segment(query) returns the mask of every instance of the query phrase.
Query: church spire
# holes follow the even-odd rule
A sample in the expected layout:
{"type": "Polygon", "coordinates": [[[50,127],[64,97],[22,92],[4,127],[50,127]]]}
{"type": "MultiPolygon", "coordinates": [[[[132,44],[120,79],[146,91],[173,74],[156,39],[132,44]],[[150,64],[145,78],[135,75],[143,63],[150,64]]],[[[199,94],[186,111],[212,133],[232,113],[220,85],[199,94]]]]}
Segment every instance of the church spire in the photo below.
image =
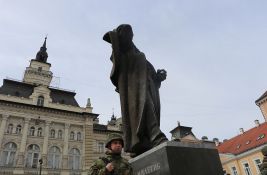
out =
{"type": "Polygon", "coordinates": [[[46,51],[47,50],[46,45],[47,36],[46,35],[45,40],[42,47],[40,48],[40,52],[39,50],[36,56],[36,59],[37,61],[46,63],[47,61],[48,55],[46,51]]]}
{"type": "Polygon", "coordinates": [[[42,47],[46,49],[48,49],[46,47],[46,43],[47,37],[46,35],[45,40],[42,47]]]}

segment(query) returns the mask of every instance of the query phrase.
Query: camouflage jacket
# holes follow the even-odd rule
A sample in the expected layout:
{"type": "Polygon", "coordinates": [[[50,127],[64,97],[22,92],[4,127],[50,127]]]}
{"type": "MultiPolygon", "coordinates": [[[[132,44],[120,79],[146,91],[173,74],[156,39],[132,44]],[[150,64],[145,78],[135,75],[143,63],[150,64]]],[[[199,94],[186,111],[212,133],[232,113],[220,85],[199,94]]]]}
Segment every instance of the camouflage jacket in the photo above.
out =
{"type": "Polygon", "coordinates": [[[132,169],[127,160],[122,157],[120,156],[122,155],[114,155],[111,153],[105,153],[108,154],[104,157],[101,157],[94,162],[90,169],[88,173],[88,175],[132,175],[132,169]],[[114,167],[114,171],[112,172],[108,172],[105,167],[108,163],[112,163],[114,167]]]}

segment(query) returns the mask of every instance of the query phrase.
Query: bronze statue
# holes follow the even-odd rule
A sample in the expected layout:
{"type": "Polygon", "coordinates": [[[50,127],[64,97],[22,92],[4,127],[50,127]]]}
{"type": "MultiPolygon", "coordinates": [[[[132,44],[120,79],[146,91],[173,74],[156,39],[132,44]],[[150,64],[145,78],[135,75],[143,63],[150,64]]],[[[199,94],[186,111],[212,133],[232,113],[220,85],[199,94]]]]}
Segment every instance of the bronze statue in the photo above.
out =
{"type": "Polygon", "coordinates": [[[145,55],[137,49],[132,40],[133,38],[133,32],[131,26],[127,24],[122,24],[112,31],[106,33],[103,38],[106,41],[112,44],[112,52],[111,61],[113,62],[113,66],[110,78],[120,96],[122,120],[125,144],[125,151],[138,155],[168,140],[165,135],[160,129],[160,103],[159,90],[162,81],[166,80],[167,72],[162,69],[156,72],[152,64],[147,61],[145,55]]]}
{"type": "Polygon", "coordinates": [[[38,62],[42,62],[46,63],[47,61],[48,55],[46,51],[47,51],[46,45],[46,41],[47,37],[45,37],[45,40],[42,47],[40,48],[40,52],[39,50],[36,56],[36,60],[40,61],[38,62]]]}

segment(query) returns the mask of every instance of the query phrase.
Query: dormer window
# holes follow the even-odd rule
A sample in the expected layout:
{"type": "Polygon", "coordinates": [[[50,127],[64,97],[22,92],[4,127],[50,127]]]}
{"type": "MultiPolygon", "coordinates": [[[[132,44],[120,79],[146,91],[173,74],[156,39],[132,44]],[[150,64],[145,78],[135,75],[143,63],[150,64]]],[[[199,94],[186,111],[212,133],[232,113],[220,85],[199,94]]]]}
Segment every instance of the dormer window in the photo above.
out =
{"type": "Polygon", "coordinates": [[[39,96],[37,100],[37,106],[43,106],[44,104],[44,97],[43,96],[39,96]]]}

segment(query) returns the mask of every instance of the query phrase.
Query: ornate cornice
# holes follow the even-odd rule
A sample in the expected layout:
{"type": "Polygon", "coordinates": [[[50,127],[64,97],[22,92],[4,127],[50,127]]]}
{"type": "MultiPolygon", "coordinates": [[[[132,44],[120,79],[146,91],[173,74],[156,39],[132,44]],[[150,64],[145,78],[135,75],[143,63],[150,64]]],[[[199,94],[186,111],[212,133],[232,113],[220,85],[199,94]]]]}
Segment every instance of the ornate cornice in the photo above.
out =
{"type": "Polygon", "coordinates": [[[0,105],[11,107],[13,107],[17,109],[21,109],[25,110],[34,111],[34,114],[36,114],[36,112],[50,113],[60,115],[75,117],[79,117],[84,119],[88,117],[93,118],[95,118],[99,115],[97,114],[84,112],[80,113],[72,111],[68,111],[60,109],[57,109],[40,106],[33,105],[27,104],[25,104],[13,102],[8,101],[0,100],[0,105]]]}

